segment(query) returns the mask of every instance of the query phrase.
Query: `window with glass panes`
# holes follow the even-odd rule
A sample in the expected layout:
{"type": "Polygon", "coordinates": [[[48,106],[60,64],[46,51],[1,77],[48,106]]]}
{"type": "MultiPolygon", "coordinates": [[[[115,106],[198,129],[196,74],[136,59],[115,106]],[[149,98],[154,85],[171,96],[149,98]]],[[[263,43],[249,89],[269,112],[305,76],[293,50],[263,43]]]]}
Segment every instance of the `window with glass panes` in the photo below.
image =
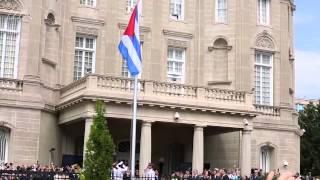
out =
{"type": "Polygon", "coordinates": [[[268,25],[270,24],[270,0],[258,0],[258,13],[257,11],[258,15],[258,22],[259,24],[268,25]]]}
{"type": "Polygon", "coordinates": [[[74,66],[74,80],[78,80],[86,74],[90,73],[94,73],[95,69],[95,65],[96,41],[96,37],[76,35],[75,47],[74,66]]]}
{"type": "Polygon", "coordinates": [[[227,0],[216,0],[216,22],[221,23],[226,23],[227,19],[227,0]]]}
{"type": "Polygon", "coordinates": [[[8,153],[9,137],[9,131],[6,129],[0,127],[0,163],[3,164],[1,163],[6,163],[8,158],[8,153]]]}
{"type": "Polygon", "coordinates": [[[130,74],[128,70],[127,61],[124,59],[122,59],[122,72],[121,70],[122,74],[121,72],[122,77],[126,77],[130,78],[130,74]]]}
{"type": "Polygon", "coordinates": [[[0,15],[0,77],[7,78],[16,78],[17,74],[18,52],[19,52],[20,32],[20,28],[21,18],[16,16],[8,15],[0,15]]]}
{"type": "Polygon", "coordinates": [[[271,149],[266,146],[265,146],[261,148],[260,159],[260,169],[261,169],[263,173],[268,173],[270,171],[271,161],[271,149]]]}
{"type": "Polygon", "coordinates": [[[131,12],[134,8],[136,4],[137,0],[127,0],[127,9],[126,7],[127,12],[131,12]]]}
{"type": "Polygon", "coordinates": [[[167,76],[169,81],[174,82],[184,83],[184,79],[185,59],[185,49],[181,48],[168,47],[168,52],[167,71],[167,76]]]}
{"type": "Polygon", "coordinates": [[[269,53],[256,52],[255,65],[255,100],[256,104],[265,105],[269,105],[271,106],[273,102],[273,88],[273,77],[272,72],[273,74],[272,66],[273,68],[273,55],[269,53]]]}
{"type": "Polygon", "coordinates": [[[184,18],[184,0],[170,0],[170,17],[176,20],[183,20],[184,18]]]}
{"type": "Polygon", "coordinates": [[[82,5],[91,6],[96,6],[96,0],[80,0],[80,4],[82,5]]]}

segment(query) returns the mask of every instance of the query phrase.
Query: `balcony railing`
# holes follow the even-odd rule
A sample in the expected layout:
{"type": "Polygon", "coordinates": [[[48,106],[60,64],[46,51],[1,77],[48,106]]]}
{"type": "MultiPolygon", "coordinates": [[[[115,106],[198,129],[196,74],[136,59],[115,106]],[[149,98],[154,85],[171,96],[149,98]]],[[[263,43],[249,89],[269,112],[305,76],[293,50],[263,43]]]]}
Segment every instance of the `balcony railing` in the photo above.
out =
{"type": "MultiPolygon", "coordinates": [[[[138,88],[140,101],[153,103],[190,106],[194,107],[217,108],[225,108],[246,111],[254,111],[254,107],[252,105],[252,94],[240,91],[228,90],[205,87],[200,87],[188,85],[172,83],[152,81],[143,80],[139,80],[139,84],[138,88]]],[[[133,80],[128,78],[96,75],[97,74],[91,74],[62,88],[60,92],[60,104],[66,103],[75,98],[81,96],[96,96],[113,99],[118,99],[131,101],[133,88],[133,80]]]]}
{"type": "Polygon", "coordinates": [[[0,92],[22,92],[23,88],[23,82],[22,80],[12,79],[4,78],[0,78],[0,92]]]}
{"type": "Polygon", "coordinates": [[[263,114],[263,115],[274,116],[280,116],[280,108],[275,106],[259,105],[256,104],[254,105],[256,110],[257,111],[263,114]]]}

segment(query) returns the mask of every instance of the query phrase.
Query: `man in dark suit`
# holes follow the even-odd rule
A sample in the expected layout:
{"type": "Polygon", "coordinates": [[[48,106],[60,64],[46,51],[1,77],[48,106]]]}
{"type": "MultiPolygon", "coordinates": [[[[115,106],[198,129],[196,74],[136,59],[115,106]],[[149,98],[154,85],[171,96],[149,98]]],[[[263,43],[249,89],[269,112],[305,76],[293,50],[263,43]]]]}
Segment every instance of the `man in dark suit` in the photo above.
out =
{"type": "Polygon", "coordinates": [[[226,169],[221,169],[220,172],[221,176],[221,180],[230,180],[227,174],[225,173],[227,172],[226,169]]]}

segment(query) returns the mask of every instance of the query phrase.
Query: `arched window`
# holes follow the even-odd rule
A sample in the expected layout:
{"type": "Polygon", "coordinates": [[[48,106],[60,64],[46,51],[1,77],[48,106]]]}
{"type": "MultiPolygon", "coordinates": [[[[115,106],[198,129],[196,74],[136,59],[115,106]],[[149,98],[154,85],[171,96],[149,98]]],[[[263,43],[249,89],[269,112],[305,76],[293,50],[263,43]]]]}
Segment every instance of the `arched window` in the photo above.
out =
{"type": "Polygon", "coordinates": [[[255,83],[254,81],[255,87],[255,103],[261,105],[265,105],[272,106],[273,104],[273,76],[274,70],[273,72],[274,66],[273,68],[274,60],[274,52],[276,49],[276,47],[273,39],[267,31],[263,31],[262,33],[258,34],[255,44],[255,70],[254,68],[255,74],[255,83]]]}
{"type": "Polygon", "coordinates": [[[8,155],[9,139],[9,130],[5,128],[1,128],[0,126],[0,163],[8,162],[7,161],[8,155]]]}
{"type": "Polygon", "coordinates": [[[260,149],[260,170],[261,168],[263,173],[267,173],[273,168],[275,167],[273,167],[274,159],[274,148],[270,146],[262,146],[260,149]]]}
{"type": "Polygon", "coordinates": [[[55,16],[51,13],[50,12],[47,16],[46,22],[50,25],[56,24],[55,23],[55,16]]]}

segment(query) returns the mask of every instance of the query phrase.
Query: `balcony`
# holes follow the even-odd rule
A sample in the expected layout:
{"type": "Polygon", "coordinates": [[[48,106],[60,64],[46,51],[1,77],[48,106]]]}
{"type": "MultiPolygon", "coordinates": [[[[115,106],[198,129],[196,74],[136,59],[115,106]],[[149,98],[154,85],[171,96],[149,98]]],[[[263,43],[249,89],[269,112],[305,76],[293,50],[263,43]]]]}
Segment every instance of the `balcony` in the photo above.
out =
{"type": "Polygon", "coordinates": [[[262,115],[269,116],[280,116],[280,107],[272,106],[263,105],[259,105],[255,104],[254,106],[255,106],[256,111],[262,114],[262,115]]]}
{"type": "Polygon", "coordinates": [[[10,94],[14,93],[14,94],[18,93],[22,93],[23,87],[23,82],[22,80],[12,79],[4,78],[0,78],[0,93],[10,93],[10,94]]]}
{"type": "MultiPolygon", "coordinates": [[[[155,106],[164,107],[173,109],[177,108],[194,110],[226,113],[256,116],[257,114],[252,103],[253,94],[241,91],[228,90],[205,87],[200,87],[181,84],[143,80],[139,80],[138,91],[138,105],[155,106]]],[[[63,109],[77,102],[85,100],[94,100],[101,99],[107,102],[111,102],[128,104],[132,104],[133,90],[133,79],[92,74],[87,76],[64,87],[60,91],[60,97],[58,109],[63,109]]]]}

